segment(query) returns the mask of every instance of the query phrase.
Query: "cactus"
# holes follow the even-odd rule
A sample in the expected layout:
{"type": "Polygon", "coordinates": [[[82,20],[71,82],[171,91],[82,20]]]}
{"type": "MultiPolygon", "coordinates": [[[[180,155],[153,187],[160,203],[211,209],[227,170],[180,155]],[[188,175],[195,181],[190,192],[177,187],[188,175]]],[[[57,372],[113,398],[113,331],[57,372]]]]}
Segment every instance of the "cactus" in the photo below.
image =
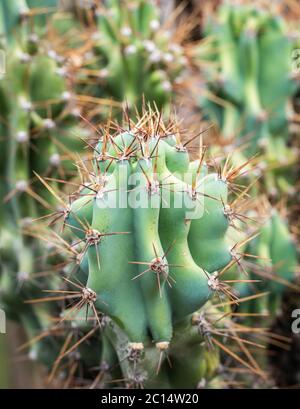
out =
{"type": "Polygon", "coordinates": [[[206,41],[196,52],[202,61],[206,61],[203,72],[207,87],[199,99],[200,105],[209,117],[216,122],[219,127],[223,145],[232,143],[236,146],[243,147],[241,161],[260,153],[259,165],[263,171],[263,181],[266,191],[271,195],[275,196],[281,193],[293,193],[293,168],[296,161],[297,153],[293,148],[288,147],[288,104],[297,89],[296,75],[292,71],[293,60],[292,55],[294,36],[289,31],[284,19],[265,10],[248,5],[232,5],[224,3],[219,9],[217,17],[209,21],[206,28],[206,41]]]}
{"type": "MultiPolygon", "coordinates": [[[[100,295],[96,305],[107,314],[114,317],[133,342],[143,342],[146,335],[146,328],[150,328],[153,340],[157,343],[168,343],[172,337],[172,319],[179,320],[202,306],[212,294],[206,273],[193,261],[193,249],[188,250],[188,240],[199,242],[200,227],[189,230],[190,225],[201,223],[206,227],[205,218],[189,221],[186,214],[189,208],[193,219],[193,210],[201,211],[194,206],[198,203],[192,196],[191,188],[181,180],[180,175],[189,169],[189,162],[186,151],[180,144],[172,147],[164,141],[155,139],[155,135],[150,135],[141,153],[135,152],[140,149],[135,136],[130,131],[119,134],[111,144],[105,140],[100,142],[94,151],[100,155],[94,159],[104,174],[104,187],[100,184],[97,198],[103,196],[107,206],[103,208],[86,193],[81,194],[78,200],[73,202],[66,223],[73,227],[73,232],[81,239],[85,239],[88,247],[84,255],[88,260],[88,275],[87,286],[100,295]],[[140,185],[141,205],[136,209],[126,208],[120,213],[119,207],[113,208],[113,200],[125,200],[122,206],[127,206],[125,193],[130,187],[130,175],[141,178],[140,185]],[[185,206],[178,209],[172,203],[170,207],[159,206],[164,197],[159,194],[165,182],[174,185],[170,201],[186,202],[185,206]],[[166,253],[176,235],[179,241],[174,243],[167,257],[166,253]],[[111,263],[114,259],[115,276],[111,277],[111,263]],[[123,159],[111,163],[110,156],[123,159]],[[98,248],[102,250],[101,260],[98,260],[98,248]],[[141,304],[145,304],[144,310],[136,310],[141,304]],[[153,277],[143,271],[149,271],[154,273],[153,277]],[[105,169],[110,163],[109,171],[105,174],[105,169]],[[178,173],[178,177],[173,176],[172,171],[178,173]],[[99,281],[99,274],[105,279],[99,281]],[[153,160],[151,156],[156,156],[158,160],[153,160]],[[172,282],[177,282],[174,290],[172,282]],[[185,267],[177,268],[182,263],[185,267]]],[[[221,198],[226,203],[227,185],[213,176],[209,177],[211,184],[208,195],[213,195],[217,200],[210,199],[210,208],[220,229],[210,237],[215,245],[215,255],[212,266],[203,254],[201,266],[211,273],[227,264],[231,258],[224,238],[228,224],[222,208],[221,198]]],[[[134,200],[135,190],[128,200],[134,200]]],[[[195,179],[195,183],[201,182],[195,179]]]]}
{"type": "MultiPolygon", "coordinates": [[[[54,228],[47,233],[38,225],[33,234],[51,244],[59,255],[65,252],[62,285],[57,289],[59,277],[47,278],[42,284],[51,295],[39,298],[33,293],[25,295],[28,312],[22,311],[32,331],[31,354],[51,368],[52,379],[61,365],[63,374],[68,377],[67,363],[74,364],[72,357],[77,356],[75,374],[80,368],[93,385],[98,385],[97,378],[91,378],[90,367],[100,367],[101,385],[108,385],[120,371],[125,381],[119,383],[131,387],[154,387],[158,383],[163,387],[214,387],[218,386],[219,349],[227,350],[216,337],[226,333],[217,329],[220,324],[231,331],[234,324],[229,318],[219,324],[217,317],[222,318],[225,312],[210,303],[215,294],[223,306],[226,296],[232,304],[239,301],[226,282],[221,281],[222,274],[235,263],[228,235],[230,222],[228,196],[230,188],[238,171],[233,169],[221,172],[211,172],[202,155],[196,160],[190,160],[188,151],[181,139],[178,124],[173,120],[166,125],[162,120],[162,115],[149,109],[134,123],[131,119],[121,125],[111,124],[100,131],[91,164],[80,162],[78,166],[81,173],[79,187],[70,197],[70,201],[59,200],[65,234],[71,241],[69,245],[61,235],[61,229],[54,228]],[[58,317],[58,323],[52,324],[51,313],[58,317]],[[60,303],[64,299],[66,308],[60,313],[60,303]],[[79,332],[82,338],[71,342],[79,332]],[[41,301],[45,307],[41,310],[37,307],[41,301]],[[94,347],[89,349],[87,339],[94,347]],[[48,343],[53,345],[50,351],[48,343]]],[[[58,197],[45,179],[39,177],[42,184],[58,197]]],[[[232,314],[228,308],[225,316],[232,314]]]]}
{"type": "MultiPolygon", "coordinates": [[[[69,179],[73,176],[75,153],[84,146],[80,138],[86,139],[86,130],[77,124],[78,109],[74,94],[69,85],[70,76],[61,59],[51,48],[38,24],[31,25],[30,15],[25,19],[18,19],[14,17],[13,11],[20,13],[20,2],[5,2],[0,11],[10,12],[10,18],[5,19],[10,28],[5,35],[6,71],[0,79],[0,97],[1,115],[0,138],[1,172],[1,226],[0,245],[1,249],[0,298],[8,318],[20,321],[29,334],[32,324],[26,315],[31,308],[24,307],[23,302],[28,295],[40,293],[39,283],[34,278],[34,272],[45,265],[48,251],[34,238],[24,236],[22,230],[36,218],[42,217],[54,202],[52,194],[45,194],[36,182],[35,171],[53,180],[50,186],[56,186],[61,177],[69,179]],[[17,7],[13,10],[5,10],[8,4],[17,7]]],[[[34,12],[34,20],[39,16],[34,12]]]]}
{"type": "Polygon", "coordinates": [[[8,43],[12,43],[16,41],[16,37],[20,35],[25,27],[26,21],[30,20],[34,26],[36,31],[39,31],[40,34],[44,32],[45,25],[48,17],[52,12],[56,10],[58,1],[56,0],[43,0],[42,7],[39,0],[16,0],[12,1],[2,0],[0,7],[0,37],[8,43]]]}
{"type": "MultiPolygon", "coordinates": [[[[232,156],[236,166],[249,160],[247,172],[239,183],[246,179],[254,180],[259,175],[261,187],[252,191],[252,195],[266,194],[271,202],[280,195],[290,195],[291,202],[295,193],[295,166],[297,155],[296,147],[290,146],[288,127],[288,107],[297,88],[296,74],[292,72],[292,53],[294,37],[288,30],[287,24],[281,16],[275,15],[271,12],[248,5],[232,5],[224,2],[220,7],[216,17],[209,20],[206,26],[206,40],[195,53],[206,62],[203,72],[206,83],[206,88],[200,98],[200,105],[209,118],[218,125],[220,132],[220,145],[236,151],[232,156]]],[[[284,284],[288,287],[295,276],[297,260],[296,249],[287,224],[274,209],[271,217],[266,217],[264,222],[259,228],[259,235],[246,247],[245,252],[256,255],[258,260],[247,260],[254,277],[258,275],[265,277],[261,285],[238,285],[243,294],[250,294],[253,288],[271,292],[269,296],[251,303],[251,307],[242,304],[244,309],[257,307],[258,311],[269,311],[272,316],[279,310],[284,284]],[[290,259],[286,261],[286,251],[290,259]]]]}
{"type": "MultiPolygon", "coordinates": [[[[154,102],[160,110],[170,103],[174,88],[183,80],[182,76],[187,60],[184,54],[184,49],[181,45],[184,31],[183,26],[180,32],[172,26],[172,17],[166,22],[161,22],[160,10],[153,1],[135,0],[127,8],[119,1],[111,0],[99,4],[95,11],[95,23],[90,22],[88,27],[91,31],[92,45],[92,54],[83,70],[83,82],[87,74],[88,89],[85,93],[100,97],[109,97],[121,102],[125,101],[132,110],[135,106],[141,112],[143,101],[154,102]]],[[[93,18],[87,20],[94,22],[93,18]]]]}
{"type": "Polygon", "coordinates": [[[256,260],[247,260],[246,264],[251,271],[250,275],[252,279],[260,279],[261,282],[250,286],[246,284],[239,285],[239,289],[243,295],[248,295],[257,293],[257,291],[265,291],[269,292],[268,296],[254,301],[250,304],[245,303],[240,307],[245,311],[268,312],[272,318],[280,312],[281,302],[284,292],[290,288],[294,289],[298,287],[292,283],[295,277],[295,273],[297,269],[297,252],[295,242],[290,233],[287,221],[278,210],[268,205],[267,210],[268,216],[263,217],[265,220],[259,230],[259,233],[249,244],[246,252],[256,255],[256,260]]]}
{"type": "MultiPolygon", "coordinates": [[[[1,173],[5,182],[1,184],[1,197],[5,198],[1,206],[1,231],[0,244],[1,248],[0,299],[8,318],[19,321],[30,339],[49,325],[50,317],[57,312],[57,307],[46,309],[33,305],[24,305],[24,299],[41,297],[41,288],[52,288],[57,281],[34,273],[47,269],[51,255],[48,243],[46,244],[37,236],[24,235],[23,231],[28,231],[33,219],[43,218],[46,210],[56,206],[56,198],[38,183],[36,173],[50,179],[51,192],[56,188],[61,179],[69,180],[74,173],[75,152],[83,149],[82,139],[86,139],[87,130],[77,124],[81,109],[77,102],[82,103],[81,99],[75,96],[73,68],[68,52],[72,52],[76,62],[75,75],[78,68],[78,59],[71,48],[60,50],[63,54],[57,53],[53,47],[58,37],[48,39],[47,13],[56,2],[50,1],[41,9],[33,8],[40,6],[34,1],[20,1],[12,3],[6,2],[0,6],[1,47],[5,48],[6,58],[6,73],[0,78],[1,134],[1,173]]],[[[49,367],[58,353],[60,346],[59,342],[43,339],[30,347],[30,359],[38,359],[49,367]]],[[[49,29],[63,35],[72,26],[76,24],[72,17],[56,13],[51,20],[49,29]]],[[[151,23],[145,18],[150,9],[150,14],[158,11],[153,5],[139,4],[139,12],[146,13],[144,18],[146,26],[151,23]]],[[[159,103],[160,94],[156,93],[154,97],[160,106],[168,100],[164,96],[159,103]]],[[[97,94],[97,86],[89,90],[89,98],[97,94]]],[[[101,71],[101,66],[98,62],[92,67],[101,71]]],[[[55,262],[63,261],[62,257],[56,255],[55,262]]],[[[164,68],[164,65],[157,62],[154,66],[164,68]]],[[[154,76],[159,77],[162,73],[157,70],[154,76]]],[[[111,97],[110,91],[106,91],[106,96],[111,97]]],[[[155,90],[151,85],[148,92],[155,90]]],[[[182,51],[173,50],[176,55],[182,51]]],[[[165,39],[163,43],[167,48],[165,39]]]]}
{"type": "MultiPolygon", "coordinates": [[[[170,23],[161,23],[157,5],[142,0],[131,2],[127,9],[120,1],[110,0],[84,12],[84,21],[79,23],[69,14],[55,14],[51,20],[51,39],[47,38],[46,17],[34,8],[40,2],[21,0],[0,8],[0,33],[7,39],[7,73],[0,79],[1,135],[1,174],[6,176],[0,187],[5,202],[0,211],[1,237],[0,303],[9,318],[21,322],[29,340],[21,349],[29,348],[29,357],[43,364],[48,369],[48,382],[55,382],[64,387],[119,387],[212,388],[231,385],[221,364],[225,352],[239,365],[264,379],[262,371],[244,344],[252,341],[238,338],[242,323],[235,320],[231,306],[239,303],[237,293],[228,286],[231,281],[243,296],[253,298],[255,308],[277,310],[283,284],[287,284],[295,270],[296,256],[285,225],[275,211],[259,235],[249,244],[249,216],[244,217],[236,207],[239,201],[250,194],[235,183],[235,179],[245,175],[249,160],[230,168],[227,159],[222,170],[204,162],[203,147],[197,160],[186,147],[195,139],[184,140],[174,117],[166,124],[159,108],[165,106],[169,112],[172,92],[182,79],[185,54],[178,33],[172,34],[170,23]],[[96,109],[89,113],[89,105],[83,107],[89,118],[102,118],[105,112],[97,103],[111,99],[128,102],[122,125],[111,123],[100,129],[92,125],[88,131],[77,122],[80,111],[77,102],[96,102],[96,109]],[[252,251],[258,257],[271,257],[273,265],[267,265],[281,278],[276,282],[256,284],[259,291],[271,288],[272,294],[264,303],[252,291],[258,275],[265,271],[267,262],[259,258],[250,264],[252,251]],[[242,247],[252,271],[249,279],[230,277],[236,266],[241,267],[242,247]],[[52,45],[71,28],[77,32],[61,50],[62,55],[53,50],[52,45]],[[94,132],[97,140],[88,139],[87,144],[93,152],[74,164],[84,145],[81,139],[94,132]],[[75,185],[76,190],[65,199],[59,187],[61,182],[69,193],[75,185]],[[77,54],[75,50],[87,33],[91,37],[77,54]],[[229,339],[241,348],[231,352],[229,339]],[[290,255],[287,263],[280,263],[286,253],[290,255]],[[234,192],[238,192],[238,198],[230,201],[234,192]]],[[[259,71],[260,86],[255,89],[256,59],[262,52],[256,45],[255,29],[259,31],[259,46],[274,50],[273,35],[286,52],[289,46],[282,38],[281,23],[265,14],[251,10],[251,18],[246,31],[241,28],[240,15],[223,10],[220,40],[237,46],[222,50],[220,98],[230,101],[224,109],[205,101],[222,120],[224,135],[231,132],[241,111],[245,118],[245,129],[240,135],[241,141],[249,130],[255,130],[256,134],[245,155],[252,155],[257,141],[267,139],[266,157],[276,156],[285,144],[286,117],[281,113],[294,86],[287,78],[285,90],[277,86],[278,105],[274,109],[278,115],[262,115],[271,108],[273,98],[265,80],[267,73],[259,71]],[[235,64],[244,53],[251,58],[251,64],[235,64]]],[[[253,305],[242,303],[240,312],[251,313],[253,305]]],[[[274,173],[268,173],[277,182],[283,180],[274,173]]],[[[45,6],[55,5],[56,1],[49,0],[45,6]]],[[[287,72],[284,63],[277,70],[287,72]]]]}

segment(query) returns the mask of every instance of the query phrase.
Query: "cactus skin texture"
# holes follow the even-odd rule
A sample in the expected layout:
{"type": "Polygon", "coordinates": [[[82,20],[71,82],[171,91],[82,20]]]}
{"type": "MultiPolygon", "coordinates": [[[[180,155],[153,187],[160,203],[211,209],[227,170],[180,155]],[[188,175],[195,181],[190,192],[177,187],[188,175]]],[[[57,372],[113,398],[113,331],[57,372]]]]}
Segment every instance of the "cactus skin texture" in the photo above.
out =
{"type": "Polygon", "coordinates": [[[295,75],[292,71],[292,62],[293,38],[283,18],[268,11],[247,5],[238,5],[222,4],[215,19],[208,22],[206,29],[207,36],[212,38],[210,44],[199,48],[200,61],[204,59],[214,63],[206,64],[203,72],[207,85],[207,90],[200,98],[199,103],[210,119],[216,122],[220,131],[223,144],[235,144],[244,149],[236,156],[236,161],[245,161],[245,157],[249,158],[260,153],[259,167],[264,170],[262,181],[266,190],[271,196],[294,193],[293,169],[297,159],[297,153],[295,149],[288,146],[288,118],[287,114],[288,104],[298,88],[295,75]]]}

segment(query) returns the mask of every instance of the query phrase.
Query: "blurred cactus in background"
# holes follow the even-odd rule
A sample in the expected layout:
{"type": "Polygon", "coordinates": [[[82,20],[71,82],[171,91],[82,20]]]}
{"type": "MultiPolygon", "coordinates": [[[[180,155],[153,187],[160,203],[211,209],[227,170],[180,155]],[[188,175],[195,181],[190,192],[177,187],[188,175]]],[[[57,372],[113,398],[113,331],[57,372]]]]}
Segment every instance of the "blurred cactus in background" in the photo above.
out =
{"type": "Polygon", "coordinates": [[[297,263],[297,252],[296,243],[289,230],[288,220],[279,210],[273,207],[265,200],[261,200],[258,206],[259,214],[257,217],[260,221],[257,225],[258,231],[253,239],[247,246],[245,252],[254,256],[246,257],[244,265],[250,273],[250,278],[260,281],[252,284],[243,283],[236,286],[241,296],[248,296],[262,292],[268,292],[268,296],[255,300],[250,303],[243,303],[240,307],[241,311],[268,313],[272,322],[274,316],[280,312],[283,293],[290,289],[298,289],[297,285],[292,283],[296,279],[297,263]]]}
{"type": "Polygon", "coordinates": [[[290,146],[288,127],[288,117],[292,98],[298,88],[297,75],[292,69],[293,65],[292,53],[296,38],[295,33],[290,32],[284,19],[280,16],[256,6],[224,2],[220,7],[216,16],[211,16],[205,27],[205,38],[196,52],[202,66],[202,72],[206,85],[199,98],[199,103],[209,118],[216,123],[220,131],[222,145],[232,144],[240,151],[235,156],[237,161],[240,156],[249,158],[260,153],[259,162],[256,167],[263,171],[263,182],[268,195],[275,196],[294,193],[294,168],[297,158],[297,150],[290,146]]]}
{"type": "MultiPolygon", "coordinates": [[[[74,176],[76,153],[81,149],[88,133],[78,122],[84,103],[95,100],[99,109],[102,94],[107,98],[125,100],[129,104],[140,103],[146,98],[160,106],[170,102],[171,83],[159,77],[168,63],[175,64],[174,73],[179,68],[175,58],[183,59],[181,46],[174,44],[169,51],[169,35],[160,33],[159,39],[161,47],[166,49],[159,51],[152,40],[160,26],[158,9],[155,5],[141,1],[137,2],[134,23],[124,7],[117,2],[106,3],[98,7],[97,18],[88,30],[98,33],[101,40],[93,45],[93,52],[101,53],[92,57],[93,65],[89,68],[80,66],[83,60],[92,56],[90,46],[76,52],[85,30],[69,13],[55,12],[56,2],[51,1],[38,8],[37,2],[21,0],[13,3],[5,1],[1,7],[3,18],[1,31],[6,58],[6,72],[0,80],[1,130],[1,173],[4,179],[1,185],[1,196],[5,199],[1,209],[2,227],[1,237],[2,259],[1,291],[5,294],[5,288],[17,289],[20,296],[10,301],[24,309],[22,292],[26,292],[31,275],[44,266],[47,251],[43,250],[37,240],[23,236],[22,231],[35,219],[42,217],[53,204],[53,196],[36,183],[36,173],[49,179],[52,188],[57,187],[61,179],[68,180],[74,176]],[[142,68],[144,79],[136,77],[136,72],[132,72],[133,87],[127,88],[129,76],[124,72],[131,64],[124,49],[129,42],[128,30],[141,31],[141,39],[132,36],[132,41],[140,41],[135,46],[143,52],[135,57],[134,70],[142,68]],[[81,87],[84,81],[95,72],[102,78],[103,71],[108,71],[107,60],[113,55],[119,55],[119,59],[110,65],[112,70],[120,70],[107,88],[101,82],[81,87]],[[141,64],[142,53],[146,53],[147,46],[153,46],[158,58],[150,63],[141,64]],[[122,32],[120,42],[114,37],[109,38],[109,31],[107,27],[111,24],[113,28],[122,32]],[[152,70],[157,81],[144,89],[143,81],[149,81],[148,69],[152,70]],[[73,26],[79,38],[70,41],[66,34],[73,26]],[[116,19],[112,25],[107,19],[107,15],[116,13],[116,19]],[[60,35],[68,44],[62,48],[60,35]],[[127,92],[129,88],[134,95],[132,100],[127,92]],[[119,80],[118,86],[110,88],[113,83],[119,80]],[[115,51],[105,55],[112,46],[115,51]],[[83,87],[89,94],[83,95],[83,87]],[[124,88],[121,94],[114,94],[124,88]],[[159,90],[155,92],[155,83],[159,90]]],[[[15,305],[11,310],[11,317],[15,319],[15,305]]],[[[35,290],[39,291],[40,284],[34,284],[35,290]]],[[[31,282],[28,291],[33,291],[31,282]]]]}
{"type": "MultiPolygon", "coordinates": [[[[204,153],[197,160],[190,160],[175,118],[164,124],[160,112],[148,110],[135,122],[128,118],[122,125],[112,123],[97,131],[99,140],[93,149],[94,153],[91,164],[79,162],[78,188],[67,200],[59,197],[43,178],[39,179],[59,201],[63,208],[61,213],[63,226],[72,240],[68,243],[62,236],[62,229],[55,227],[49,232],[37,225],[30,233],[44,240],[54,248],[52,256],[66,254],[64,264],[53,268],[61,273],[61,284],[56,288],[59,274],[47,289],[49,296],[26,300],[26,306],[43,305],[42,326],[33,331],[33,348],[36,358],[48,366],[51,379],[60,372],[64,379],[69,379],[73,386],[87,382],[95,387],[108,386],[121,371],[120,386],[135,387],[158,387],[177,388],[216,387],[225,382],[218,372],[220,368],[219,351],[229,351],[223,344],[223,337],[231,337],[235,330],[235,322],[230,319],[230,303],[237,304],[239,300],[222,275],[237,262],[231,250],[239,251],[239,243],[233,242],[229,236],[234,215],[229,216],[228,195],[240,171],[229,167],[218,173],[210,171],[210,166],[204,162],[204,153]],[[59,346],[58,350],[52,348],[46,357],[45,341],[59,346]],[[98,376],[93,377],[90,370],[100,367],[98,376]],[[75,353],[77,357],[76,368],[72,358],[75,353]],[[221,306],[227,308],[227,312],[222,311],[221,306]]],[[[263,374],[251,364],[233,354],[234,359],[255,373],[263,374]]],[[[50,214],[50,220],[57,219],[57,214],[50,214]]],[[[237,230],[236,235],[244,238],[248,230],[241,235],[237,230]]],[[[240,349],[239,354],[244,355],[245,349],[240,349]]]]}
{"type": "Polygon", "coordinates": [[[175,22],[175,13],[169,17],[167,21],[162,21],[161,11],[154,1],[135,0],[126,3],[121,1],[111,0],[103,2],[98,2],[94,9],[86,11],[86,27],[89,31],[89,40],[92,46],[90,58],[86,61],[82,71],[82,82],[87,81],[86,94],[101,97],[108,97],[121,102],[126,102],[131,109],[136,109],[140,112],[144,100],[155,104],[160,109],[170,103],[175,89],[183,80],[184,69],[187,62],[182,44],[187,30],[189,29],[188,24],[176,29],[175,22]]]}

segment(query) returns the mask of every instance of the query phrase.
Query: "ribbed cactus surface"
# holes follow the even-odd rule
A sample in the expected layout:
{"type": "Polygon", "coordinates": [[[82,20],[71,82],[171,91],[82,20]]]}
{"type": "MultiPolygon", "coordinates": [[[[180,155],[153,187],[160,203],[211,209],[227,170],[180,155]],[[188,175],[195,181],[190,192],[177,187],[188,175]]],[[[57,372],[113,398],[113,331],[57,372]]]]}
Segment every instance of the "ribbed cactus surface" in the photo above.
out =
{"type": "MultiPolygon", "coordinates": [[[[61,229],[44,235],[60,254],[63,247],[67,256],[64,263],[62,288],[55,289],[56,283],[51,283],[49,299],[41,299],[36,301],[53,301],[56,309],[58,300],[66,300],[59,324],[45,331],[49,334],[71,321],[71,328],[79,328],[82,333],[93,339],[98,328],[102,328],[101,347],[91,350],[91,360],[109,361],[109,368],[114,367],[113,361],[120,362],[120,368],[125,378],[129,377],[135,386],[159,381],[167,387],[195,386],[214,377],[219,366],[218,347],[211,349],[202,344],[213,328],[205,314],[215,294],[221,299],[236,303],[238,298],[221,276],[235,262],[228,230],[230,224],[228,194],[237,171],[229,168],[227,172],[211,171],[201,155],[198,159],[191,160],[176,121],[165,124],[159,112],[148,110],[135,122],[131,120],[123,125],[112,124],[99,132],[97,144],[93,148],[91,163],[79,162],[80,185],[65,204],[61,198],[64,231],[71,240],[70,245],[60,237],[61,229]],[[187,378],[178,375],[185,367],[188,372],[187,378]],[[172,369],[168,364],[169,358],[172,362],[172,369]]],[[[84,347],[84,335],[78,346],[84,347]]],[[[67,354],[65,350],[59,356],[63,359],[67,354]]],[[[83,365],[89,365],[82,354],[83,365]]],[[[51,190],[46,180],[40,181],[51,190]]],[[[217,308],[213,314],[223,314],[217,308]]],[[[35,305],[34,297],[29,303],[35,305]]]]}

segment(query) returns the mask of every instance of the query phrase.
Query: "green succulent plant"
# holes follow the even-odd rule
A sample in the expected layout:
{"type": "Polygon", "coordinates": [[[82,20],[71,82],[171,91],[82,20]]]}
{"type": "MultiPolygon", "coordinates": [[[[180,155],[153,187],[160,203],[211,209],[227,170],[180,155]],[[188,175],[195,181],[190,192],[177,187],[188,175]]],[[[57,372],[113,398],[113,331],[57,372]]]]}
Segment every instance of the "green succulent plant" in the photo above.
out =
{"type": "Polygon", "coordinates": [[[259,234],[249,244],[246,251],[256,256],[256,260],[248,260],[248,265],[251,270],[250,277],[255,280],[259,279],[260,283],[250,285],[244,284],[240,285],[240,290],[244,297],[259,292],[267,292],[268,296],[256,300],[249,305],[245,303],[240,307],[244,310],[249,309],[252,311],[268,313],[270,314],[271,319],[280,312],[281,302],[284,293],[289,287],[294,288],[293,281],[294,281],[298,263],[296,244],[290,233],[288,223],[275,208],[271,209],[270,214],[266,219],[259,230],[259,234]]]}
{"type": "MultiPolygon", "coordinates": [[[[285,19],[271,11],[248,4],[233,4],[223,2],[215,15],[208,19],[205,28],[205,37],[195,54],[203,65],[202,69],[204,84],[199,101],[199,105],[210,120],[217,124],[220,132],[219,143],[224,149],[233,151],[232,158],[236,166],[248,160],[247,173],[240,179],[239,184],[259,178],[259,183],[252,188],[251,196],[259,196],[263,192],[273,204],[284,195],[292,202],[295,191],[297,147],[293,146],[289,131],[289,112],[292,99],[298,87],[296,74],[293,70],[292,52],[295,45],[295,35],[291,33],[285,19]]],[[[296,247],[286,220],[283,220],[276,210],[271,211],[271,216],[258,226],[259,235],[248,244],[244,251],[257,257],[247,261],[254,279],[263,278],[262,284],[237,284],[242,294],[248,296],[258,290],[271,292],[268,296],[248,304],[244,302],[241,308],[260,311],[269,311],[272,317],[279,311],[283,290],[294,280],[297,264],[297,254],[296,247]]],[[[221,149],[214,146],[213,150],[221,149]]]]}
{"type": "Polygon", "coordinates": [[[296,74],[292,69],[293,65],[292,52],[296,38],[289,30],[287,24],[282,17],[251,5],[235,5],[223,3],[216,14],[207,22],[205,32],[206,40],[198,49],[198,57],[207,64],[203,65],[204,89],[199,99],[199,103],[208,117],[219,126],[222,144],[233,144],[241,150],[235,157],[237,161],[244,160],[260,153],[259,167],[263,175],[262,181],[268,194],[275,196],[281,193],[294,193],[293,170],[297,155],[296,149],[289,146],[288,119],[288,106],[298,87],[296,74]]]}
{"type": "MultiPolygon", "coordinates": [[[[168,388],[189,387],[217,387],[220,342],[214,338],[212,348],[207,340],[210,334],[221,335],[213,322],[214,313],[221,317],[224,313],[209,302],[217,294],[222,303],[227,296],[231,302],[236,303],[237,297],[220,277],[235,262],[228,233],[233,216],[229,216],[228,190],[238,172],[232,169],[219,173],[210,171],[202,156],[197,160],[190,160],[188,151],[181,140],[177,123],[164,124],[158,111],[148,110],[135,123],[131,120],[122,126],[115,124],[105,127],[93,149],[94,155],[90,165],[81,163],[79,189],[71,195],[70,202],[58,199],[62,207],[63,223],[72,244],[65,241],[57,229],[42,236],[61,252],[63,246],[67,255],[63,264],[63,284],[57,289],[57,282],[51,282],[49,291],[55,296],[35,300],[39,302],[54,301],[53,311],[59,310],[58,299],[67,301],[58,321],[54,326],[42,318],[44,334],[56,339],[55,332],[59,328],[62,332],[55,362],[66,362],[69,354],[78,352],[78,365],[85,368],[87,377],[89,365],[100,367],[104,377],[103,384],[107,386],[119,370],[127,387],[159,386],[168,388]],[[71,346],[64,346],[64,342],[76,329],[83,336],[71,346]],[[96,344],[90,352],[89,361],[83,351],[87,339],[96,344]]],[[[53,358],[48,356],[47,367],[53,366],[53,358]]],[[[226,317],[226,327],[230,328],[230,319],[226,317]]],[[[46,180],[39,179],[52,191],[46,180]]],[[[35,306],[34,296],[28,305],[35,306]]],[[[230,316],[230,308],[225,315],[230,316]]]]}
{"type": "Polygon", "coordinates": [[[0,78],[0,191],[4,201],[0,208],[1,235],[0,305],[10,319],[20,322],[29,340],[21,349],[28,348],[30,358],[46,366],[49,381],[64,387],[116,387],[215,388],[230,385],[221,363],[225,354],[255,375],[265,376],[245,346],[249,341],[238,337],[237,333],[248,331],[236,317],[265,309],[277,312],[285,283],[289,285],[296,268],[296,250],[284,221],[275,210],[251,243],[249,238],[251,214],[242,215],[245,197],[255,194],[252,184],[253,174],[249,160],[259,145],[266,168],[264,183],[268,189],[290,190],[290,181],[283,173],[283,165],[289,170],[296,157],[287,146],[287,120],[285,108],[295,89],[295,80],[289,76],[288,57],[292,44],[281,19],[251,7],[222,6],[217,21],[207,24],[207,34],[212,36],[212,48],[207,44],[212,63],[206,72],[207,90],[201,95],[200,102],[210,118],[216,119],[226,140],[237,132],[238,145],[248,141],[247,150],[232,156],[236,164],[230,167],[227,159],[222,170],[212,161],[204,162],[203,148],[198,159],[187,149],[192,140],[181,134],[175,118],[165,123],[160,109],[164,107],[169,114],[175,87],[183,81],[187,61],[182,39],[170,22],[163,22],[156,3],[138,0],[128,3],[111,0],[70,13],[55,12],[56,1],[39,2],[34,0],[1,3],[0,10],[0,42],[6,58],[6,71],[0,78]],[[123,124],[111,123],[101,128],[89,123],[108,114],[98,102],[111,100],[127,104],[123,124]],[[235,275],[244,251],[251,270],[249,280],[235,275]],[[255,299],[253,304],[241,303],[236,314],[233,308],[239,302],[238,291],[242,297],[255,299]],[[276,65],[272,63],[279,45],[285,57],[276,65]],[[271,292],[263,301],[255,295],[255,290],[271,292]],[[249,188],[240,187],[241,177],[252,180],[249,188]],[[256,283],[257,275],[276,279],[256,283]],[[232,341],[239,345],[239,352],[231,352],[232,341]],[[213,94],[223,103],[214,103],[208,96],[213,94]],[[89,156],[84,146],[92,150],[89,156]],[[239,196],[231,201],[234,192],[239,196]]]}
{"type": "Polygon", "coordinates": [[[92,21],[87,27],[91,30],[92,54],[87,61],[83,76],[85,77],[88,68],[89,83],[93,80],[86,93],[100,97],[109,97],[122,102],[126,102],[131,110],[137,108],[140,113],[144,101],[155,103],[160,110],[170,104],[176,87],[183,79],[184,68],[188,62],[182,44],[182,36],[175,27],[171,20],[163,23],[159,7],[154,2],[141,0],[131,1],[128,5],[121,1],[110,0],[99,4],[95,11],[92,21]]]}
{"type": "Polygon", "coordinates": [[[1,109],[0,142],[1,200],[0,211],[1,229],[0,238],[1,256],[0,285],[0,300],[8,318],[22,322],[29,334],[31,325],[26,313],[33,308],[23,305],[26,296],[41,293],[40,283],[34,279],[34,272],[45,267],[48,250],[37,240],[32,237],[25,236],[23,232],[34,219],[42,217],[53,202],[52,194],[45,194],[36,182],[35,172],[52,179],[51,186],[56,186],[61,177],[69,179],[73,176],[75,153],[85,145],[80,138],[85,139],[88,132],[78,125],[78,108],[73,92],[69,85],[69,77],[62,60],[45,40],[45,31],[41,29],[36,21],[39,15],[35,12],[33,26],[29,10],[25,12],[25,2],[4,2],[0,8],[4,12],[6,28],[3,44],[3,51],[5,55],[5,69],[0,79],[0,105],[1,109]]]}

